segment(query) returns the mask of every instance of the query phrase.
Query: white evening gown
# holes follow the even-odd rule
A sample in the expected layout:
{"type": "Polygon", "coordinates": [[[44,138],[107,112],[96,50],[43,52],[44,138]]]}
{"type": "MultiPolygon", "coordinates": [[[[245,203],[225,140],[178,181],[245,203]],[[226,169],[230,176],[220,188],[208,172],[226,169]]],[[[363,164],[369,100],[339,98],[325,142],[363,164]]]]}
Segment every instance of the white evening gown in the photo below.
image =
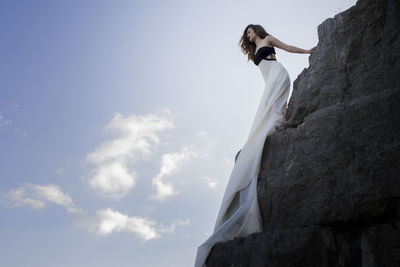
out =
{"type": "Polygon", "coordinates": [[[226,188],[213,233],[198,249],[195,262],[195,267],[205,267],[207,258],[212,248],[216,243],[231,240],[237,237],[244,237],[250,234],[262,231],[262,220],[259,209],[257,194],[257,181],[259,172],[262,153],[266,137],[276,131],[275,127],[283,117],[286,111],[288,98],[290,89],[290,79],[287,71],[280,62],[276,61],[262,59],[258,66],[265,81],[264,92],[256,113],[248,138],[237,159],[234,166],[226,188]]]}

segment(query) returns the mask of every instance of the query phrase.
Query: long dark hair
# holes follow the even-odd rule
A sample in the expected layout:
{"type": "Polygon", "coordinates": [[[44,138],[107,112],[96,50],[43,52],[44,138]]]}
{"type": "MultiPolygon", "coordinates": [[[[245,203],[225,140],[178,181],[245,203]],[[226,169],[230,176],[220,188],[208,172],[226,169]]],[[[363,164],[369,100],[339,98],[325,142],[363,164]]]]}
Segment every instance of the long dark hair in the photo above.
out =
{"type": "Polygon", "coordinates": [[[247,32],[248,28],[252,28],[257,35],[258,36],[263,39],[267,36],[271,35],[270,34],[266,32],[264,28],[260,25],[256,24],[249,24],[245,29],[241,38],[239,42],[239,46],[240,46],[243,53],[248,56],[248,61],[250,60],[254,61],[255,52],[256,48],[256,44],[249,41],[249,40],[247,36],[247,32]]]}

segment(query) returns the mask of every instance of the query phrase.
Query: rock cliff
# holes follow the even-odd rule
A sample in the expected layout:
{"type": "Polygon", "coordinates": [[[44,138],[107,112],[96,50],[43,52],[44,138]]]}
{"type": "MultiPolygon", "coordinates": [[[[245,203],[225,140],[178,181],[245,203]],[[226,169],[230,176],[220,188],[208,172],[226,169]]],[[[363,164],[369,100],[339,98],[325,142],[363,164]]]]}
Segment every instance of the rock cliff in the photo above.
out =
{"type": "Polygon", "coordinates": [[[221,266],[258,267],[262,266],[285,267],[294,266],[315,267],[336,266],[351,267],[400,266],[400,65],[400,0],[359,0],[355,6],[323,22],[318,28],[319,43],[315,51],[310,57],[310,66],[301,73],[295,81],[286,116],[286,127],[267,137],[264,148],[258,184],[258,195],[263,221],[263,232],[215,245],[207,261],[207,266],[221,266]]]}

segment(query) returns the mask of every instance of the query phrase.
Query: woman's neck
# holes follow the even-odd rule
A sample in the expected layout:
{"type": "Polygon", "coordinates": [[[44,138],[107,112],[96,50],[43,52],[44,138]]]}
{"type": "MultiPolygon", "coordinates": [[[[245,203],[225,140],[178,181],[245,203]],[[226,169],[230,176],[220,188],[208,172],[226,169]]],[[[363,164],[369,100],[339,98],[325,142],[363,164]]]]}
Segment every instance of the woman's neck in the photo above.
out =
{"type": "Polygon", "coordinates": [[[255,41],[256,47],[260,47],[261,44],[262,46],[263,39],[258,36],[257,35],[255,41]]]}

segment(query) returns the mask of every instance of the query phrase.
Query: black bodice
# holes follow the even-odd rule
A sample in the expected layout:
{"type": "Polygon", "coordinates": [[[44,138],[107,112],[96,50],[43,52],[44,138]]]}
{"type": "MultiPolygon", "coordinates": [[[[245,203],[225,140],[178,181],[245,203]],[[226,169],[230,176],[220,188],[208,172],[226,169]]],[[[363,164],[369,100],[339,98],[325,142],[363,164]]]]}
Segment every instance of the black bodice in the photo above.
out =
{"type": "Polygon", "coordinates": [[[264,47],[259,48],[257,52],[254,57],[254,62],[257,66],[261,61],[262,59],[271,60],[277,60],[275,59],[266,59],[267,56],[273,53],[274,54],[276,54],[275,51],[274,47],[262,46],[264,47]]]}

